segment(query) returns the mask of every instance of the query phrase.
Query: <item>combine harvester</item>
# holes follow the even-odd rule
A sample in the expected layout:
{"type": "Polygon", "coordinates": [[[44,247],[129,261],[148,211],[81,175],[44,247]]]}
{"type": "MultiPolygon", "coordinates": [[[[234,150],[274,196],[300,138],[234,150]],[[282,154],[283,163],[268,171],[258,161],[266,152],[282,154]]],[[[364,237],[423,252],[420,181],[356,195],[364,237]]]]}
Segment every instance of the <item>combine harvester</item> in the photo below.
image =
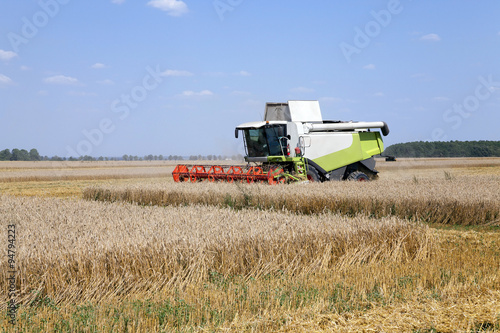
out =
{"type": "Polygon", "coordinates": [[[172,174],[176,182],[190,181],[195,182],[204,180],[233,182],[238,181],[251,183],[256,182],[265,182],[270,184],[287,183],[307,180],[317,182],[333,180],[347,180],[366,181],[377,178],[374,156],[382,153],[384,149],[381,133],[370,129],[380,129],[384,136],[388,135],[389,129],[385,122],[360,122],[323,120],[318,101],[290,101],[286,103],[266,103],[265,121],[244,123],[236,127],[235,138],[242,131],[245,146],[247,166],[229,165],[194,165],[180,164],[176,166],[172,174]]]}

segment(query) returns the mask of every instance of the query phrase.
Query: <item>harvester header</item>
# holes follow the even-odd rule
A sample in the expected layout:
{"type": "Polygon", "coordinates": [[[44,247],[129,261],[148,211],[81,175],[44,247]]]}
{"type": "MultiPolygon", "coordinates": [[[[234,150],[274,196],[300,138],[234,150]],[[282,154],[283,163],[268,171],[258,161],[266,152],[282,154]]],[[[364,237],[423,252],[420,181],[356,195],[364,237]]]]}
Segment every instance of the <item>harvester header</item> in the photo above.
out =
{"type": "Polygon", "coordinates": [[[386,123],[381,121],[371,122],[360,122],[333,120],[323,120],[318,101],[289,101],[285,103],[266,103],[265,120],[239,124],[235,129],[235,137],[238,138],[240,130],[242,132],[246,155],[247,166],[230,166],[216,165],[210,166],[181,164],[176,166],[173,175],[175,181],[189,181],[194,182],[207,179],[211,181],[227,181],[266,182],[273,184],[308,180],[318,182],[333,180],[352,180],[365,181],[377,178],[377,172],[373,156],[383,153],[384,148],[380,130],[384,136],[389,135],[389,129],[386,123]]]}

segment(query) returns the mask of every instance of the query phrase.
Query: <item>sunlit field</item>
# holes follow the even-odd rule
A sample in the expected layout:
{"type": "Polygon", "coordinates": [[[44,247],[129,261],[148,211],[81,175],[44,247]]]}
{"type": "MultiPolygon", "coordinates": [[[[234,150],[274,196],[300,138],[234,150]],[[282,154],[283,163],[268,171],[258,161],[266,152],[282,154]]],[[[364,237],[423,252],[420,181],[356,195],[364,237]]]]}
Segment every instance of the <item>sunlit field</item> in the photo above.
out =
{"type": "Polygon", "coordinates": [[[378,161],[379,179],[368,183],[347,182],[301,183],[285,185],[206,183],[174,183],[170,175],[176,162],[0,162],[0,215],[3,237],[0,277],[0,326],[3,332],[275,332],[477,332],[500,331],[500,158],[461,159],[402,159],[395,162],[378,161]],[[16,323],[11,325],[7,316],[8,288],[7,230],[9,225],[16,225],[16,323]]]}

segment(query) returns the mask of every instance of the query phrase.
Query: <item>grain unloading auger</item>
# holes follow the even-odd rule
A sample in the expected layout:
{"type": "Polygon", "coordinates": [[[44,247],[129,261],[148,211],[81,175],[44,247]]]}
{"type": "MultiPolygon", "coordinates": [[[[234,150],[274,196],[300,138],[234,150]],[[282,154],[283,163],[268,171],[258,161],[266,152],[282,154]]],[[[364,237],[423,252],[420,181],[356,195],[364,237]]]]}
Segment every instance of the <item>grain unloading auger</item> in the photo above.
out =
{"type": "Polygon", "coordinates": [[[348,180],[366,181],[378,177],[373,156],[383,153],[384,147],[380,132],[372,129],[380,129],[384,137],[390,133],[386,122],[352,122],[323,120],[318,101],[290,101],[286,103],[266,103],[265,121],[244,123],[236,127],[235,134],[236,139],[240,131],[243,132],[247,166],[225,165],[194,165],[178,164],[172,174],[176,182],[189,181],[194,182],[206,180],[213,182],[217,181],[263,182],[271,184],[294,182],[307,180],[311,181],[348,180]]]}

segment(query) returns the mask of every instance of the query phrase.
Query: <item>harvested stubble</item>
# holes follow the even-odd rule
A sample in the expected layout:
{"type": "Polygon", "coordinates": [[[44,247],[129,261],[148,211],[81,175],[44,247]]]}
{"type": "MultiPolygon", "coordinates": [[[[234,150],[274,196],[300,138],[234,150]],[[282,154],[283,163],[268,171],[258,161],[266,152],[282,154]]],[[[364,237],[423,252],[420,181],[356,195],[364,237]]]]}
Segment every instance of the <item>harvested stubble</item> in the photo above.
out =
{"type": "MultiPolygon", "coordinates": [[[[208,280],[211,273],[216,272],[222,276],[242,276],[245,280],[279,272],[290,276],[346,269],[352,266],[374,263],[381,261],[396,262],[426,259],[432,251],[433,243],[431,234],[426,227],[394,218],[377,220],[360,217],[349,218],[332,215],[322,216],[300,216],[288,213],[250,210],[235,211],[213,207],[141,207],[134,205],[56,199],[20,198],[0,196],[0,213],[3,231],[7,224],[15,224],[18,237],[17,259],[20,302],[25,304],[42,295],[49,297],[55,304],[107,300],[140,294],[145,298],[208,280]]],[[[0,290],[7,291],[7,271],[0,273],[0,290]]],[[[6,305],[6,293],[2,292],[0,307],[6,305]]],[[[6,264],[4,255],[0,260],[0,265],[4,268],[6,264]]]]}
{"type": "Polygon", "coordinates": [[[59,181],[84,180],[99,180],[118,179],[141,178],[171,177],[172,166],[138,166],[134,167],[102,167],[98,168],[84,167],[74,167],[62,169],[52,169],[48,168],[32,169],[13,169],[7,172],[0,169],[0,182],[8,183],[21,182],[59,181]]]}
{"type": "Polygon", "coordinates": [[[151,161],[0,161],[0,172],[9,172],[25,170],[28,171],[30,170],[35,171],[42,169],[51,169],[55,170],[68,169],[84,169],[107,168],[111,168],[118,169],[125,168],[170,166],[174,166],[178,163],[177,161],[159,160],[155,160],[151,161]]]}
{"type": "Polygon", "coordinates": [[[439,169],[456,171],[456,169],[479,168],[500,168],[500,158],[496,157],[492,157],[490,158],[398,158],[396,162],[387,162],[383,159],[377,159],[377,169],[383,173],[382,171],[396,171],[394,170],[406,171],[420,169],[439,169]]]}
{"type": "Polygon", "coordinates": [[[360,213],[374,217],[396,216],[401,218],[419,220],[434,223],[464,225],[493,225],[499,223],[500,213],[500,178],[494,176],[482,177],[477,176],[448,179],[398,180],[381,180],[368,183],[346,182],[331,182],[319,184],[295,184],[280,186],[272,186],[256,184],[196,183],[170,183],[133,186],[100,186],[86,188],[83,193],[84,199],[113,202],[120,201],[145,205],[157,205],[161,206],[195,204],[214,205],[219,207],[273,209],[305,214],[332,212],[353,216],[360,213]]]}

